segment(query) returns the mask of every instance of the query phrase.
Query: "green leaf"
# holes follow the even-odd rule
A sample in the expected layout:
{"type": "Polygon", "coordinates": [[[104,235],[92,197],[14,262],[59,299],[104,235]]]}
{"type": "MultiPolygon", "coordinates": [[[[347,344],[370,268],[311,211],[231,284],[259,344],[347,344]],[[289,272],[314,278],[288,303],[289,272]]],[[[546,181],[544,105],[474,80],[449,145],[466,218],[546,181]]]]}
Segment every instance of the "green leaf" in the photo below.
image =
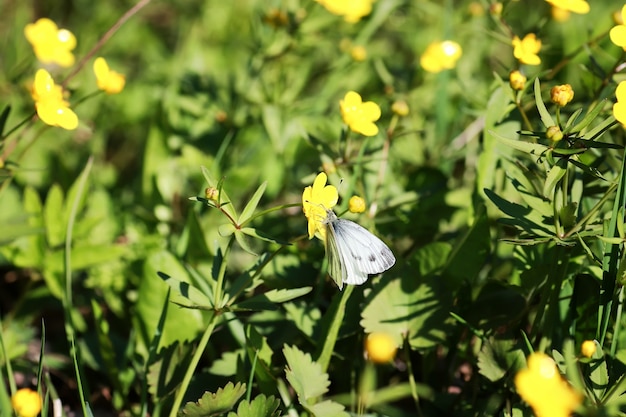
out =
{"type": "Polygon", "coordinates": [[[567,170],[568,159],[562,158],[557,160],[556,164],[551,168],[547,176],[544,186],[543,191],[543,195],[547,198],[552,199],[555,189],[565,174],[567,170]]]}
{"type": "Polygon", "coordinates": [[[66,219],[64,215],[63,206],[63,200],[64,198],[62,188],[57,184],[53,184],[49,191],[44,206],[43,214],[47,240],[49,246],[53,248],[59,246],[64,242],[65,238],[66,219]]]}
{"type": "Polygon", "coordinates": [[[189,344],[183,344],[176,342],[168,346],[161,348],[155,356],[152,363],[148,367],[148,371],[146,376],[146,380],[148,387],[148,392],[152,395],[155,402],[160,401],[175,391],[179,386],[184,377],[185,372],[189,365],[193,352],[193,346],[189,344]]]}
{"type": "Polygon", "coordinates": [[[456,244],[446,263],[444,274],[453,280],[448,280],[452,288],[458,288],[466,281],[473,285],[479,273],[483,269],[491,250],[491,239],[488,220],[485,211],[475,219],[471,228],[466,232],[462,238],[457,240],[456,244]]]}
{"type": "Polygon", "coordinates": [[[556,126],[556,124],[549,112],[548,112],[541,95],[541,91],[539,78],[536,78],[534,82],[535,103],[540,115],[542,122],[546,128],[546,129],[552,126],[556,126]]]}
{"type": "Polygon", "coordinates": [[[538,212],[507,200],[499,196],[490,190],[484,190],[487,196],[500,210],[511,218],[499,219],[502,223],[511,225],[523,230],[533,236],[543,236],[552,237],[553,235],[549,227],[553,226],[538,212]]]}
{"type": "Polygon", "coordinates": [[[235,305],[240,309],[259,310],[274,310],[278,308],[277,304],[295,299],[311,292],[312,287],[301,287],[303,288],[287,289],[277,289],[268,291],[265,293],[256,295],[235,305]]]}
{"type": "Polygon", "coordinates": [[[240,402],[237,408],[237,413],[230,412],[227,417],[276,417],[280,416],[280,412],[278,409],[280,401],[272,396],[267,397],[263,394],[256,397],[250,402],[245,400],[240,402]]]}
{"type": "Polygon", "coordinates": [[[294,324],[300,331],[310,339],[312,339],[316,328],[319,324],[322,317],[320,309],[310,303],[303,301],[292,303],[286,303],[282,305],[286,312],[288,320],[294,324]]]}
{"type": "Polygon", "coordinates": [[[248,202],[242,212],[238,220],[238,224],[241,226],[245,224],[253,215],[257,207],[259,202],[265,191],[267,185],[267,181],[264,181],[258,188],[252,197],[248,202]]]}
{"type": "Polygon", "coordinates": [[[242,348],[231,351],[224,352],[221,357],[212,362],[209,372],[212,374],[228,377],[232,377],[234,375],[238,375],[238,371],[244,367],[244,357],[245,353],[243,348],[242,348]]]}
{"type": "Polygon", "coordinates": [[[7,104],[0,115],[0,135],[1,137],[4,133],[5,125],[11,110],[11,106],[7,104]]]}
{"type": "Polygon", "coordinates": [[[320,417],[348,417],[351,415],[344,411],[345,407],[338,403],[328,400],[315,404],[311,406],[304,406],[305,409],[310,412],[313,416],[320,417]]]}
{"type": "Polygon", "coordinates": [[[532,155],[541,156],[547,151],[551,149],[547,146],[542,144],[537,143],[525,142],[527,141],[509,139],[502,136],[493,131],[488,132],[500,142],[515,149],[532,155]]]}
{"type": "Polygon", "coordinates": [[[287,380],[293,388],[298,396],[301,405],[307,405],[313,402],[314,399],[321,396],[327,392],[330,382],[327,374],[323,372],[321,366],[313,360],[309,353],[304,353],[294,346],[292,347],[285,345],[283,351],[287,364],[285,370],[287,380]]]}
{"type": "Polygon", "coordinates": [[[181,281],[174,278],[159,270],[156,274],[170,286],[175,293],[192,302],[194,306],[199,307],[210,308],[214,308],[214,301],[188,282],[181,281]]]}
{"type": "Polygon", "coordinates": [[[594,340],[596,347],[594,354],[587,365],[589,369],[589,374],[590,388],[593,390],[595,398],[600,401],[603,400],[605,395],[610,387],[609,384],[609,376],[606,362],[602,348],[598,342],[594,340]]]}
{"type": "Polygon", "coordinates": [[[382,332],[389,334],[398,347],[402,346],[403,340],[407,338],[411,347],[417,349],[434,347],[446,339],[448,312],[451,307],[449,292],[444,291],[444,283],[434,272],[442,267],[450,250],[449,245],[437,243],[426,246],[417,251],[409,263],[400,270],[394,268],[393,275],[387,272],[379,283],[375,284],[371,293],[367,295],[360,324],[367,333],[382,332]]]}
{"type": "Polygon", "coordinates": [[[489,380],[495,382],[503,378],[508,374],[512,374],[525,366],[526,362],[524,353],[511,339],[505,339],[499,340],[494,338],[490,338],[483,343],[481,350],[478,354],[478,361],[477,363],[480,374],[489,380]]]}
{"type": "Polygon", "coordinates": [[[236,230],[235,229],[234,234],[235,239],[242,249],[248,253],[255,256],[259,256],[251,247],[247,240],[246,239],[245,234],[240,230],[236,230]]]}
{"type": "Polygon", "coordinates": [[[292,244],[290,242],[277,239],[266,234],[262,232],[257,229],[248,227],[244,227],[239,230],[243,233],[250,236],[267,242],[274,243],[287,246],[292,244]]]}
{"type": "Polygon", "coordinates": [[[202,166],[201,169],[204,177],[209,186],[215,188],[219,190],[219,197],[220,209],[229,215],[232,219],[236,219],[239,217],[235,209],[233,204],[230,204],[231,201],[223,187],[223,178],[218,183],[211,175],[209,171],[206,167],[202,166]]]}
{"type": "Polygon", "coordinates": [[[239,383],[235,385],[230,381],[224,388],[219,388],[216,393],[206,392],[203,395],[197,402],[188,402],[182,410],[177,413],[178,417],[205,417],[218,416],[231,410],[245,392],[245,384],[239,383]]]}
{"type": "Polygon", "coordinates": [[[593,108],[590,108],[584,118],[577,124],[569,129],[566,127],[562,133],[567,134],[570,132],[579,132],[586,128],[591,124],[604,108],[607,101],[605,98],[603,101],[597,102],[593,108]]]}

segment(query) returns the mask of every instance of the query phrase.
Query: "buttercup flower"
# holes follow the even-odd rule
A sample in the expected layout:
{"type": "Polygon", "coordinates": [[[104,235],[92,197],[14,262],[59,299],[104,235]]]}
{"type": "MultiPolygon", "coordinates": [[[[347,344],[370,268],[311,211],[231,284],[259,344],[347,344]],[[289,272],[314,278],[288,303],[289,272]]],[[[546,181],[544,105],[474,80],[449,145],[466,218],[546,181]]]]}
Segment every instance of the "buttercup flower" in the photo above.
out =
{"type": "Polygon", "coordinates": [[[367,57],[367,50],[362,46],[355,46],[351,48],[350,53],[352,57],[355,61],[364,61],[367,57]]]}
{"type": "Polygon", "coordinates": [[[434,42],[430,44],[420,58],[420,64],[424,70],[433,73],[437,73],[447,69],[452,69],[462,54],[462,50],[459,44],[453,41],[448,40],[441,42],[434,42]]]}
{"type": "Polygon", "coordinates": [[[374,122],[380,118],[381,114],[380,107],[375,103],[371,101],[363,102],[361,96],[353,90],[345,94],[344,100],[340,100],[340,107],[343,120],[349,127],[353,131],[368,136],[375,136],[378,132],[378,128],[374,122]]]}
{"type": "Polygon", "coordinates": [[[527,80],[527,77],[518,70],[513,70],[515,71],[511,71],[509,75],[509,79],[510,85],[513,90],[519,91],[523,89],[527,80]]]}
{"type": "Polygon", "coordinates": [[[365,343],[366,347],[366,351],[369,359],[370,360],[376,363],[387,363],[393,359],[397,350],[397,347],[392,337],[385,333],[371,333],[367,338],[365,343]]]}
{"type": "Polygon", "coordinates": [[[570,84],[562,84],[564,85],[553,86],[550,92],[551,101],[556,104],[560,107],[563,107],[572,100],[574,96],[574,92],[570,84]]]}
{"type": "Polygon", "coordinates": [[[322,172],[317,175],[312,186],[305,187],[302,196],[303,211],[308,220],[308,234],[310,239],[316,236],[325,242],[326,229],[324,222],[327,215],[326,211],[331,209],[337,204],[338,198],[338,193],[337,188],[331,185],[326,185],[327,179],[326,174],[322,172]]]}
{"type": "Polygon", "coordinates": [[[68,130],[73,130],[77,128],[78,124],[78,119],[75,113],[69,107],[69,103],[64,99],[62,87],[55,84],[50,74],[45,69],[39,69],[35,76],[31,94],[35,103],[37,114],[42,121],[48,125],[61,127],[68,130]]]}
{"type": "Polygon", "coordinates": [[[613,115],[622,125],[626,126],[626,81],[623,81],[618,84],[616,91],[616,95],[617,101],[613,106],[613,115]]]}
{"type": "Polygon", "coordinates": [[[562,7],[553,6],[550,11],[552,19],[558,22],[564,22],[568,20],[569,20],[571,13],[569,10],[561,8],[562,7]]]}
{"type": "Polygon", "coordinates": [[[97,81],[98,88],[104,91],[108,94],[117,94],[123,90],[125,83],[125,76],[110,69],[104,58],[100,57],[94,61],[93,68],[97,81]]]}
{"type": "MultiPolygon", "coordinates": [[[[626,50],[626,25],[622,23],[617,25],[610,30],[609,35],[612,42],[616,45],[626,50]]],[[[621,19],[623,23],[626,18],[626,3],[621,10],[621,19]]]]}
{"type": "Polygon", "coordinates": [[[522,63],[530,65],[538,65],[542,62],[537,54],[541,48],[541,41],[537,39],[535,34],[531,33],[526,35],[522,40],[517,36],[513,37],[512,43],[514,50],[514,56],[522,63]]]}
{"type": "Polygon", "coordinates": [[[355,195],[349,199],[348,206],[349,211],[353,213],[360,213],[364,212],[366,207],[365,202],[365,201],[362,197],[355,195]]]}
{"type": "Polygon", "coordinates": [[[582,355],[588,358],[592,357],[596,351],[596,343],[592,340],[586,340],[582,343],[581,347],[581,351],[582,355]]]}
{"type": "Polygon", "coordinates": [[[545,0],[550,4],[556,7],[573,12],[579,14],[586,14],[590,11],[590,7],[586,0],[545,0]]]}
{"type": "Polygon", "coordinates": [[[11,403],[13,408],[19,417],[34,417],[38,415],[41,410],[42,402],[40,395],[37,392],[27,388],[22,388],[15,392],[11,399],[11,403]]]}
{"type": "Polygon", "coordinates": [[[315,0],[325,7],[330,12],[339,16],[343,16],[345,21],[351,23],[357,23],[361,18],[370,14],[372,9],[372,3],[376,0],[315,0]]]}
{"type": "Polygon", "coordinates": [[[545,354],[534,352],[527,359],[528,368],[520,371],[515,377],[515,384],[518,394],[532,407],[536,417],[568,417],[581,403],[581,397],[561,376],[553,359],[545,354]]]}
{"type": "Polygon", "coordinates": [[[24,30],[25,36],[33,48],[38,60],[44,63],[55,63],[62,67],[69,67],[73,65],[75,60],[72,50],[76,47],[76,38],[71,32],[65,29],[58,29],[57,25],[51,20],[47,18],[41,18],[33,24],[27,24],[24,30]]]}

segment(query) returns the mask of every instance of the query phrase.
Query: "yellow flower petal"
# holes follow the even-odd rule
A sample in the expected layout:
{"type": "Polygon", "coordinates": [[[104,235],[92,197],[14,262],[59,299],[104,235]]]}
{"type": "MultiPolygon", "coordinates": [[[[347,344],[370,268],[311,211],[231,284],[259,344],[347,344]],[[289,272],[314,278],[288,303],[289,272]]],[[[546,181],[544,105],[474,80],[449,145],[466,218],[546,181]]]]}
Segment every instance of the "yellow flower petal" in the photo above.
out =
{"type": "Polygon", "coordinates": [[[340,109],[343,120],[349,127],[353,131],[368,136],[375,136],[378,132],[378,127],[373,123],[381,117],[380,107],[375,103],[371,101],[363,103],[360,95],[354,91],[350,91],[345,95],[343,100],[340,100],[340,109]]]}
{"type": "Polygon", "coordinates": [[[312,186],[305,187],[302,197],[303,211],[308,220],[308,234],[310,239],[316,236],[325,241],[325,228],[324,221],[327,215],[326,211],[331,209],[337,204],[338,198],[337,188],[331,185],[326,185],[327,179],[326,174],[322,172],[317,175],[312,186]]]}
{"type": "Polygon", "coordinates": [[[75,58],[71,51],[76,47],[76,39],[74,35],[66,29],[58,29],[57,25],[49,19],[45,18],[41,18],[33,24],[26,24],[24,31],[25,36],[33,48],[38,60],[45,63],[54,63],[63,67],[68,67],[74,64],[75,58]]]}
{"type": "Polygon", "coordinates": [[[125,83],[125,78],[123,75],[111,70],[110,69],[104,58],[100,57],[94,61],[93,67],[94,73],[96,77],[98,88],[104,91],[108,94],[117,94],[123,90],[125,83]]]}
{"type": "Polygon", "coordinates": [[[609,33],[610,38],[613,43],[619,47],[626,48],[626,25],[619,25],[612,28],[609,33]]]}

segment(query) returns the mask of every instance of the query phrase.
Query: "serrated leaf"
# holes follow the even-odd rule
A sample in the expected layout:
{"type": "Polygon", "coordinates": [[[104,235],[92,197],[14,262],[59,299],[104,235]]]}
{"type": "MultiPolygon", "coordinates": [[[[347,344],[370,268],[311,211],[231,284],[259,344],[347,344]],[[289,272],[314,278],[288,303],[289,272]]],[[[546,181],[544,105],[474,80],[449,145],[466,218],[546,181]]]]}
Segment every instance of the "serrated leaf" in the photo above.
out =
{"type": "Polygon", "coordinates": [[[319,308],[303,301],[301,301],[294,303],[286,303],[282,305],[285,310],[289,321],[296,325],[297,328],[309,338],[313,338],[314,333],[316,326],[318,326],[322,317],[321,312],[319,308]]]}
{"type": "Polygon", "coordinates": [[[260,185],[246,205],[241,214],[238,220],[238,224],[241,226],[247,222],[252,216],[257,207],[259,202],[265,191],[267,184],[267,180],[260,185]]]}
{"type": "Polygon", "coordinates": [[[534,88],[535,100],[536,106],[540,115],[542,122],[546,128],[546,129],[552,126],[557,126],[547,109],[544,103],[541,95],[541,91],[539,78],[536,78],[534,82],[534,88]]]}
{"type": "Polygon", "coordinates": [[[230,381],[225,387],[219,388],[216,393],[206,392],[203,395],[197,402],[188,402],[182,410],[177,413],[178,417],[208,417],[221,415],[231,410],[245,392],[245,384],[239,383],[235,385],[230,381]]]}
{"type": "Polygon", "coordinates": [[[239,403],[237,409],[237,413],[230,412],[227,417],[276,417],[280,416],[280,411],[277,410],[281,402],[273,396],[267,397],[263,394],[256,397],[250,402],[245,400],[239,403]]]}
{"type": "Polygon", "coordinates": [[[348,417],[351,415],[344,411],[345,407],[338,403],[328,400],[315,404],[311,406],[304,406],[304,408],[314,416],[317,417],[348,417]]]}
{"type": "Polygon", "coordinates": [[[317,398],[326,393],[330,384],[328,374],[323,372],[321,366],[313,360],[309,353],[304,353],[296,347],[284,346],[283,351],[287,364],[285,369],[286,377],[290,384],[296,392],[301,405],[308,405],[310,400],[317,398]]]}
{"type": "Polygon", "coordinates": [[[238,371],[244,364],[244,357],[245,353],[243,347],[237,350],[224,352],[221,357],[213,361],[209,370],[211,374],[223,376],[230,376],[237,375],[238,371]]]}

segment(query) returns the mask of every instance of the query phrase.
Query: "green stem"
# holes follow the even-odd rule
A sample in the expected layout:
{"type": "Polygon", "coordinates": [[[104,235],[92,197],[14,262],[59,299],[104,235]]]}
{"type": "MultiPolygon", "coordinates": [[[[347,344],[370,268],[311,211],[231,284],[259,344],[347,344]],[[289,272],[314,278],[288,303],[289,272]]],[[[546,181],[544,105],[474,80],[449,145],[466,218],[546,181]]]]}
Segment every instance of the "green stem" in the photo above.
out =
{"type": "Polygon", "coordinates": [[[173,406],[169,415],[171,417],[176,417],[197,366],[205,350],[211,335],[216,325],[218,316],[216,312],[211,312],[210,322],[201,339],[189,365],[176,395],[173,406]]]}
{"type": "Polygon", "coordinates": [[[407,364],[407,369],[411,391],[412,397],[415,403],[416,411],[417,415],[421,417],[422,415],[421,408],[419,404],[419,395],[417,391],[417,386],[414,374],[413,369],[411,358],[411,350],[409,346],[408,338],[404,338],[403,348],[405,351],[406,360],[407,364]]]}
{"type": "Polygon", "coordinates": [[[214,290],[214,307],[218,312],[222,307],[222,301],[223,285],[226,269],[227,263],[227,259],[229,255],[232,244],[234,241],[234,235],[232,235],[227,244],[222,257],[219,271],[214,290]]]}
{"type": "Polygon", "coordinates": [[[339,330],[343,321],[345,314],[345,308],[347,301],[354,289],[354,285],[347,285],[341,296],[341,298],[337,308],[335,316],[326,336],[324,342],[323,348],[316,362],[322,367],[322,371],[326,372],[328,368],[331,356],[335,346],[339,330]]]}

